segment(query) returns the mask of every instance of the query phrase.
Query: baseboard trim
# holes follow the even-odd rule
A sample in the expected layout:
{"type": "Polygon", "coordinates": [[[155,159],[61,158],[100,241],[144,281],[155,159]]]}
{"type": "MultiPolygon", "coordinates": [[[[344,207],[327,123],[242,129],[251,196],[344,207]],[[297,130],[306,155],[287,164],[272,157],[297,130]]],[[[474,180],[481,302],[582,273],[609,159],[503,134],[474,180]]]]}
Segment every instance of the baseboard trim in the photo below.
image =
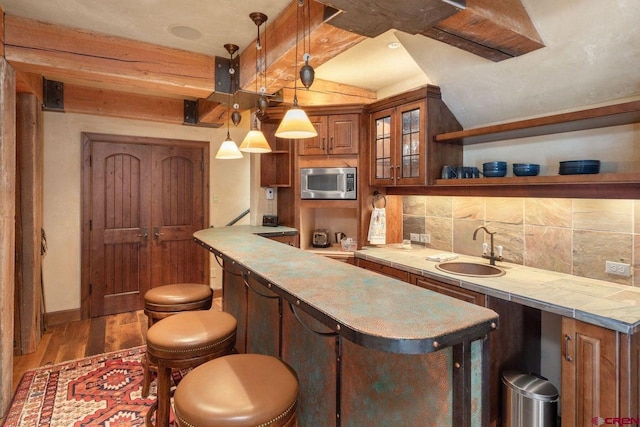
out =
{"type": "Polygon", "coordinates": [[[49,326],[77,321],[81,320],[81,313],[80,309],[75,309],[71,310],[66,310],[55,312],[46,313],[45,316],[46,321],[45,325],[49,326]]]}

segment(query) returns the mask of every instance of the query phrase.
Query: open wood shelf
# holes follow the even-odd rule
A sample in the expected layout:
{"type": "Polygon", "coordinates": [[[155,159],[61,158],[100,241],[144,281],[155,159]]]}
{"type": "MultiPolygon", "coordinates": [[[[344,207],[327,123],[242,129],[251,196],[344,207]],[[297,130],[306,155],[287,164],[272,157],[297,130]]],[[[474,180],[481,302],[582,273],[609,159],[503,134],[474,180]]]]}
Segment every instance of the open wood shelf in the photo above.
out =
{"type": "Polygon", "coordinates": [[[619,174],[609,173],[607,174],[587,174],[565,175],[541,176],[511,177],[478,178],[464,179],[437,179],[435,184],[439,186],[492,186],[497,185],[501,186],[512,185],[545,185],[568,184],[605,184],[628,183],[640,183],[640,174],[619,174]]]}
{"type": "Polygon", "coordinates": [[[630,102],[584,110],[518,121],[466,130],[434,135],[434,141],[441,143],[454,143],[466,145],[552,134],[636,123],[640,122],[640,100],[630,102]]]}

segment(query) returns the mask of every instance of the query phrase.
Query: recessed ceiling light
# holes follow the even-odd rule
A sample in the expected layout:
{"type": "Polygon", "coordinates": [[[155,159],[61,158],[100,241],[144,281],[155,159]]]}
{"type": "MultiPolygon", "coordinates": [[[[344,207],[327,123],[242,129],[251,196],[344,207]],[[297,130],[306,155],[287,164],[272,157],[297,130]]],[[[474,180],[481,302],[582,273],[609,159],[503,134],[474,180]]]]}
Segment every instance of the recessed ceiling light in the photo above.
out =
{"type": "Polygon", "coordinates": [[[192,27],[180,25],[174,25],[169,28],[169,32],[173,35],[180,38],[190,40],[196,40],[202,37],[202,33],[196,29],[192,27]]]}
{"type": "Polygon", "coordinates": [[[401,44],[398,42],[391,42],[386,46],[390,49],[397,49],[401,47],[401,44]]]}

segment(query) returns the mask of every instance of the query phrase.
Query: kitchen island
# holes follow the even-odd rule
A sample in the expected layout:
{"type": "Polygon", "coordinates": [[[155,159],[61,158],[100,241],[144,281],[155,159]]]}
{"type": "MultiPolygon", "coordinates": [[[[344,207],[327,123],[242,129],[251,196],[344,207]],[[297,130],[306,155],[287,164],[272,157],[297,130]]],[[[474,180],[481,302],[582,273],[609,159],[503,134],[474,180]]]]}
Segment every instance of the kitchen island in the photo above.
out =
{"type": "MultiPolygon", "coordinates": [[[[197,231],[194,235],[196,241],[214,254],[223,266],[223,308],[238,318],[238,351],[276,355],[291,365],[300,377],[299,421],[301,426],[427,425],[483,426],[488,422],[486,387],[488,341],[498,322],[498,315],[493,311],[330,259],[270,240],[266,227],[236,226],[197,231]]],[[[282,231],[275,228],[271,232],[276,234],[282,231]]]]}

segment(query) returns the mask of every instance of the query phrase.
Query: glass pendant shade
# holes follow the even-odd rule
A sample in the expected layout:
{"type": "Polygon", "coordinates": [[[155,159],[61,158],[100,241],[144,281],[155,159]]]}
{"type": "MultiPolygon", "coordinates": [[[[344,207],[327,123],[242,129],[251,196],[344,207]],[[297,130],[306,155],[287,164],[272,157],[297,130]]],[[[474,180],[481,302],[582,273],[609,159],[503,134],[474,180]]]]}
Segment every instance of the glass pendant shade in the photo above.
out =
{"type": "Polygon", "coordinates": [[[226,138],[223,142],[215,156],[216,159],[236,159],[243,158],[243,156],[235,142],[231,139],[229,133],[228,133],[226,138]]]}
{"type": "Polygon", "coordinates": [[[248,133],[241,144],[239,150],[243,152],[256,153],[267,153],[272,151],[270,146],[264,135],[261,130],[255,129],[251,129],[248,133]]]}
{"type": "Polygon", "coordinates": [[[318,135],[316,129],[313,125],[304,111],[298,107],[294,103],[293,107],[287,111],[275,133],[276,137],[288,139],[300,139],[316,137],[318,135]]]}

